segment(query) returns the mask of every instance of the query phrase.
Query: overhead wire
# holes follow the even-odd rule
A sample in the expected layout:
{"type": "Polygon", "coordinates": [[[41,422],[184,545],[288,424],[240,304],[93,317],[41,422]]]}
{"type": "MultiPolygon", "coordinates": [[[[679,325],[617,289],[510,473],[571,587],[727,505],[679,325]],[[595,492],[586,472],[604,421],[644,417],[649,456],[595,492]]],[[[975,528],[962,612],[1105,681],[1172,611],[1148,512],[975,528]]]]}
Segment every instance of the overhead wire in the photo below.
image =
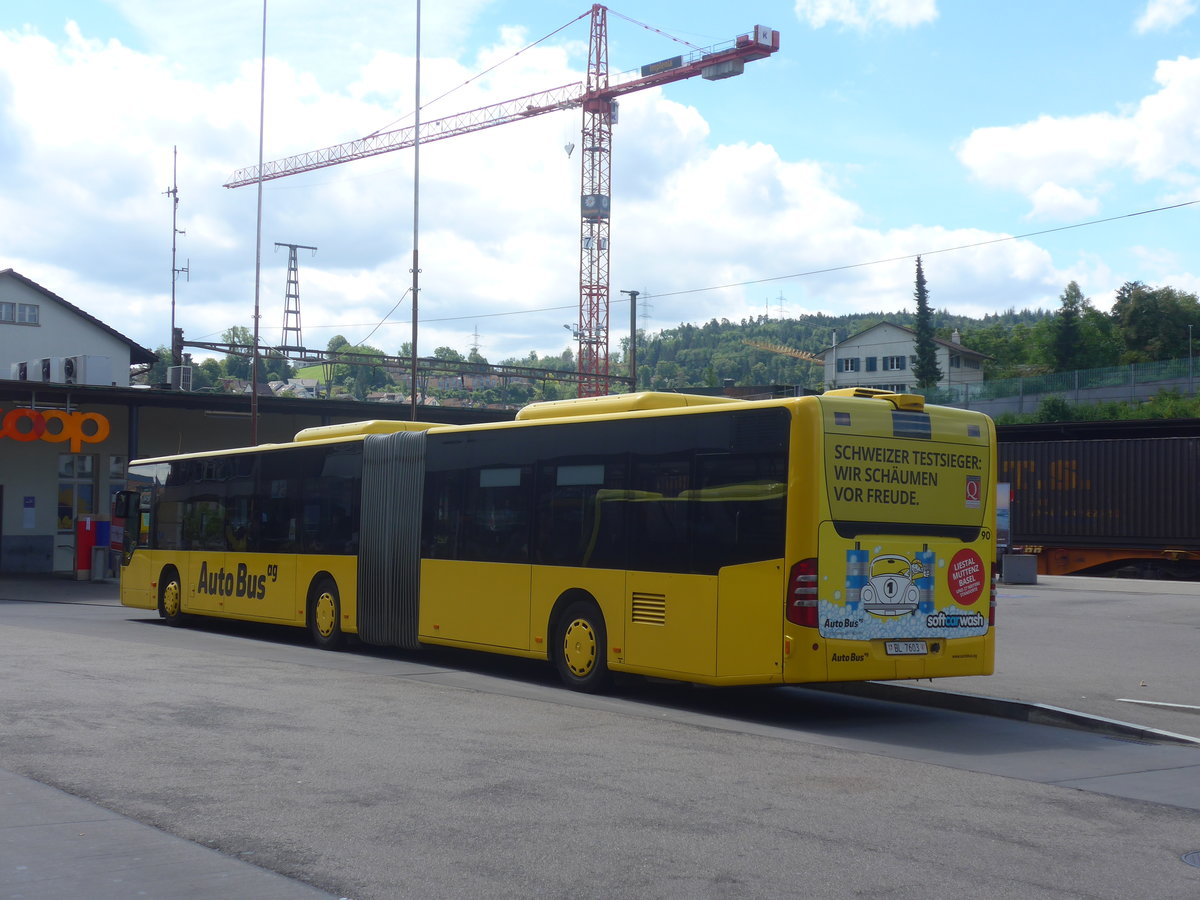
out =
{"type": "MultiPolygon", "coordinates": [[[[928,250],[861,262],[844,264],[724,284],[656,293],[647,291],[639,294],[640,300],[678,296],[814,276],[954,252],[1103,224],[1130,218],[1169,211],[1200,204],[1200,198],[1189,201],[1046,229],[928,250]]],[[[446,322],[530,314],[578,309],[578,304],[565,305],[454,316],[424,318],[423,322],[446,322]]],[[[306,328],[340,328],[363,327],[370,323],[306,326],[306,328]]],[[[621,297],[610,300],[610,304],[630,302],[621,297]]],[[[372,334],[386,322],[387,316],[375,327],[372,334]]],[[[403,320],[391,324],[409,324],[403,320]]]]}
{"type": "Polygon", "coordinates": [[[643,296],[661,298],[772,282],[854,269],[969,249],[1096,225],[1149,214],[1172,210],[1200,203],[1200,198],[1166,206],[1123,214],[1074,224],[947,247],[857,263],[840,265],[783,275],[760,278],[714,286],[653,294],[648,292],[643,296]]]}

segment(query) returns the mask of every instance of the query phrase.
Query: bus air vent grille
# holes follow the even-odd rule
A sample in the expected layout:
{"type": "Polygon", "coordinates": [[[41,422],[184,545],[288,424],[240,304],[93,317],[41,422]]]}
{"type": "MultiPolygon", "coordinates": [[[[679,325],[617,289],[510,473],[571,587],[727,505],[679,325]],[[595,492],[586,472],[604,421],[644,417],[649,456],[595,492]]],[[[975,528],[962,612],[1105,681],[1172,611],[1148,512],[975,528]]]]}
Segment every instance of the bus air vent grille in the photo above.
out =
{"type": "Polygon", "coordinates": [[[632,622],[636,623],[656,625],[666,625],[666,595],[638,593],[634,592],[632,596],[632,622]]]}

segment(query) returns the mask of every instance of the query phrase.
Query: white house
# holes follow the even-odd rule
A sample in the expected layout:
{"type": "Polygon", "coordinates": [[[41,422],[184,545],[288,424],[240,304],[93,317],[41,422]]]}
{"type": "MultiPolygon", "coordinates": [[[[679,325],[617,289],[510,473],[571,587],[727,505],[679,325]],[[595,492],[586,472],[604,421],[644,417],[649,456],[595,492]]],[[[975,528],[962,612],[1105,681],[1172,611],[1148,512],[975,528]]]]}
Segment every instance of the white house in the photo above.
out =
{"type": "Polygon", "coordinates": [[[0,378],[58,383],[129,386],[130,365],[155,362],[155,355],[86,312],[26,277],[9,268],[0,271],[0,378]],[[20,367],[23,362],[26,366],[22,374],[20,367]]]}
{"type": "MultiPolygon", "coordinates": [[[[870,387],[906,392],[916,388],[916,380],[912,370],[916,351],[916,333],[911,329],[888,322],[882,322],[833,345],[817,355],[824,363],[824,378],[827,388],[870,387]]],[[[982,364],[988,355],[961,346],[957,330],[949,341],[934,338],[937,360],[942,376],[938,388],[951,388],[955,385],[983,382],[982,364]]]]}

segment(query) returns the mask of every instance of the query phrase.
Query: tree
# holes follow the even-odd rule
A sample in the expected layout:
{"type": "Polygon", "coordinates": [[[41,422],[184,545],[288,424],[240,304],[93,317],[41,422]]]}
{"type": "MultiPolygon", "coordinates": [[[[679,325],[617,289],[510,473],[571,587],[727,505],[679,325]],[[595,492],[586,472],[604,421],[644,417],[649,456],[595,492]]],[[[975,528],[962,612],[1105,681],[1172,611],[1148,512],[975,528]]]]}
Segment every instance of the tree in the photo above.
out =
{"type": "Polygon", "coordinates": [[[1183,292],[1170,287],[1150,288],[1140,282],[1127,282],[1117,292],[1111,316],[1124,341],[1123,363],[1187,357],[1188,353],[1188,324],[1200,324],[1200,303],[1195,294],[1183,292]]]}
{"type": "Polygon", "coordinates": [[[1051,325],[1050,360],[1054,371],[1062,372],[1080,368],[1078,362],[1082,355],[1081,337],[1082,315],[1086,302],[1078,283],[1071,280],[1060,299],[1061,305],[1051,325]]]}
{"type": "Polygon", "coordinates": [[[263,351],[260,355],[260,375],[262,380],[269,381],[286,381],[292,377],[294,373],[292,367],[285,356],[279,351],[272,349],[263,351]]]}
{"type": "Polygon", "coordinates": [[[989,379],[1004,379],[1039,374],[1049,370],[1042,360],[1041,345],[1037,338],[1042,320],[1049,317],[1044,313],[1042,318],[1032,321],[1014,321],[1002,316],[1000,321],[990,322],[982,327],[962,331],[962,340],[964,345],[992,357],[984,363],[985,376],[989,379]]]}
{"type": "Polygon", "coordinates": [[[169,379],[168,368],[173,365],[173,355],[170,348],[160,346],[154,351],[157,359],[146,375],[146,383],[153,385],[167,383],[169,379]]]}
{"type": "MultiPolygon", "coordinates": [[[[227,354],[224,361],[226,374],[234,378],[249,380],[251,369],[251,357],[248,352],[247,355],[227,354]]],[[[222,332],[222,342],[228,345],[239,345],[252,348],[254,343],[253,332],[248,327],[234,325],[222,332]]]]}
{"type": "Polygon", "coordinates": [[[913,372],[918,387],[928,389],[935,388],[942,379],[942,374],[936,358],[936,346],[934,342],[934,332],[926,282],[919,255],[916,261],[916,284],[914,297],[916,301],[916,324],[915,361],[913,367],[913,372]]]}
{"type": "Polygon", "coordinates": [[[225,373],[219,361],[212,358],[207,358],[200,363],[193,375],[193,388],[217,386],[225,373]],[[201,379],[197,376],[201,373],[205,376],[201,379]]]}

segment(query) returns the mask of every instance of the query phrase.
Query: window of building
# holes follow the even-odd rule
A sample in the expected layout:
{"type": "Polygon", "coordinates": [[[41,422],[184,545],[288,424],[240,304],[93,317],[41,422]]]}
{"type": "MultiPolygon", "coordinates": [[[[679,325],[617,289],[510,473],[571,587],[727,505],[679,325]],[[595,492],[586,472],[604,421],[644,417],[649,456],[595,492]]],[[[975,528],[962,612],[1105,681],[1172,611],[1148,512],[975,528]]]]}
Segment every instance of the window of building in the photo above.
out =
{"type": "Polygon", "coordinates": [[[979,359],[975,358],[965,358],[965,367],[973,369],[980,369],[981,365],[979,359]]]}
{"type": "Polygon", "coordinates": [[[860,371],[860,358],[846,358],[838,359],[838,370],[842,372],[856,372],[860,371]]]}
{"type": "Polygon", "coordinates": [[[883,357],[882,370],[887,371],[904,370],[906,367],[906,358],[902,355],[892,356],[883,357]]]}
{"type": "Polygon", "coordinates": [[[59,456],[58,474],[59,482],[58,489],[57,530],[61,533],[73,533],[76,521],[82,517],[91,517],[96,515],[95,501],[95,455],[63,454],[59,456]]]}
{"type": "Polygon", "coordinates": [[[866,357],[866,371],[871,372],[876,371],[877,367],[877,357],[866,357]]]}
{"type": "Polygon", "coordinates": [[[39,325],[39,308],[38,304],[16,303],[3,300],[0,304],[0,322],[33,325],[39,325]]]}
{"type": "Polygon", "coordinates": [[[951,368],[961,368],[961,356],[955,354],[951,354],[949,359],[949,363],[951,368]]]}

